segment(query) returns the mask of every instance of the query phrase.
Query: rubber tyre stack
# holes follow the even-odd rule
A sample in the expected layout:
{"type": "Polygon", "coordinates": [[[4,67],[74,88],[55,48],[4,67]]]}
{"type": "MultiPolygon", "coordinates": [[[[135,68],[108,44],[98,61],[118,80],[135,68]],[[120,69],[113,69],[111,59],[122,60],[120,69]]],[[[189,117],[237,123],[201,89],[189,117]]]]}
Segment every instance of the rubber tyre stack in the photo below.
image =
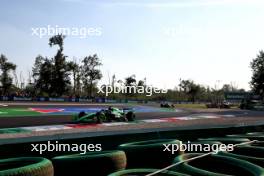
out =
{"type": "Polygon", "coordinates": [[[262,134],[235,134],[233,135],[227,135],[228,138],[247,138],[251,140],[255,140],[264,141],[264,135],[262,134]]]}
{"type": "Polygon", "coordinates": [[[54,174],[53,166],[50,160],[44,158],[38,157],[22,157],[18,158],[0,159],[0,175],[3,176],[53,176],[54,174]]]}
{"type": "Polygon", "coordinates": [[[54,166],[55,176],[72,176],[76,175],[81,176],[105,176],[109,174],[126,168],[126,157],[124,152],[116,150],[114,151],[113,151],[90,152],[85,154],[79,154],[69,155],[59,156],[52,158],[52,161],[54,166]]]}
{"type": "Polygon", "coordinates": [[[248,161],[252,163],[260,166],[264,168],[264,148],[262,147],[243,146],[242,146],[238,146],[234,148],[234,151],[230,152],[223,152],[219,153],[220,155],[233,157],[236,158],[248,161]]]}
{"type": "MultiPolygon", "coordinates": [[[[144,175],[152,173],[158,170],[156,169],[129,169],[127,170],[119,171],[111,174],[107,176],[131,176],[129,175],[134,176],[146,176],[144,175]]],[[[155,175],[158,176],[188,176],[190,175],[179,173],[180,172],[168,171],[164,171],[155,175]]]]}
{"type": "Polygon", "coordinates": [[[127,158],[127,167],[128,169],[133,168],[162,168],[167,166],[171,164],[176,156],[183,154],[179,151],[175,152],[174,156],[171,152],[167,151],[162,151],[166,148],[162,145],[165,144],[179,144],[180,142],[179,140],[169,139],[159,139],[155,140],[143,141],[140,142],[126,143],[119,146],[118,149],[121,150],[125,151],[127,158]]]}
{"type": "Polygon", "coordinates": [[[126,119],[129,121],[135,121],[135,114],[132,112],[128,112],[126,115],[126,119]]]}
{"type": "Polygon", "coordinates": [[[198,141],[204,141],[202,142],[211,141],[220,142],[224,144],[237,144],[245,142],[249,142],[250,140],[245,137],[244,138],[240,137],[242,138],[234,137],[215,137],[213,138],[199,138],[198,141]]]}
{"type": "MultiPolygon", "coordinates": [[[[249,176],[249,175],[254,176],[263,176],[264,174],[264,170],[263,168],[259,166],[244,160],[237,159],[232,157],[222,156],[217,154],[215,155],[211,155],[207,156],[191,161],[182,163],[175,167],[171,169],[178,172],[180,172],[185,173],[190,175],[201,176],[225,176],[229,175],[242,176],[242,175],[249,176]]],[[[187,159],[203,155],[200,153],[193,153],[191,154],[184,154],[179,156],[175,158],[174,162],[177,163],[187,159]]]]}

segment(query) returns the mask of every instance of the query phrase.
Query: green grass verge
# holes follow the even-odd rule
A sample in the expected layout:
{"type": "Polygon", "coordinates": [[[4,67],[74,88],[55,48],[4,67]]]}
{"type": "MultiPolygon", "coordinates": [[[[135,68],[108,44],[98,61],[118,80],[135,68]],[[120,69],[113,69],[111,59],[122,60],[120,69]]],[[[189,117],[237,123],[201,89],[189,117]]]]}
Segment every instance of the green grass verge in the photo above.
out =
{"type": "Polygon", "coordinates": [[[36,116],[41,114],[41,113],[33,111],[29,109],[25,108],[0,108],[0,117],[10,117],[25,116],[36,116]]]}
{"type": "Polygon", "coordinates": [[[183,108],[198,109],[206,109],[206,105],[204,104],[175,104],[175,107],[178,108],[183,108]]]}
{"type": "Polygon", "coordinates": [[[0,129],[0,134],[4,134],[17,133],[28,133],[32,131],[24,129],[18,128],[6,128],[4,129],[0,129]]]}

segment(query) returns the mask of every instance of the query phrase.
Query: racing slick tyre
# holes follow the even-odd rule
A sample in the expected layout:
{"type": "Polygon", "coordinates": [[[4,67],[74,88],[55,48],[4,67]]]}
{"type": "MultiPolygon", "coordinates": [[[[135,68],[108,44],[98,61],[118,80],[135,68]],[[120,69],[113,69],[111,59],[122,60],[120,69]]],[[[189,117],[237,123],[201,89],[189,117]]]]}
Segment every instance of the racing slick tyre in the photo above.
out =
{"type": "Polygon", "coordinates": [[[128,169],[133,168],[162,168],[167,166],[171,164],[176,156],[182,153],[178,149],[173,155],[171,151],[164,151],[164,145],[176,144],[179,145],[180,141],[179,140],[169,139],[159,139],[157,140],[152,140],[137,142],[127,143],[119,145],[118,149],[121,150],[125,151],[127,158],[127,167],[128,169]]]}
{"type": "Polygon", "coordinates": [[[259,147],[243,146],[236,146],[233,151],[229,152],[220,152],[219,154],[224,156],[228,156],[236,158],[245,160],[257,165],[264,167],[264,149],[263,147],[259,147]]]}
{"type": "Polygon", "coordinates": [[[126,115],[126,119],[129,121],[135,121],[135,114],[132,112],[128,112],[126,115]]]}
{"type": "Polygon", "coordinates": [[[50,160],[49,160],[45,158],[37,157],[22,157],[18,158],[0,159],[0,175],[3,176],[53,176],[54,174],[53,166],[50,160]]]}
{"type": "Polygon", "coordinates": [[[103,122],[104,121],[106,121],[106,118],[104,114],[100,112],[97,112],[96,115],[96,123],[100,123],[99,124],[103,122]]]}
{"type": "Polygon", "coordinates": [[[197,176],[231,176],[229,175],[238,176],[246,175],[249,176],[263,176],[264,174],[264,169],[261,167],[247,161],[238,159],[232,157],[217,155],[219,154],[209,155],[205,156],[198,159],[195,159],[191,161],[186,161],[184,160],[190,159],[194,157],[198,157],[202,155],[204,155],[200,153],[194,153],[190,154],[184,154],[179,156],[175,158],[174,163],[182,162],[184,162],[172,168],[171,170],[197,176]]]}
{"type": "Polygon", "coordinates": [[[224,144],[237,144],[247,142],[251,141],[250,140],[246,138],[241,138],[231,137],[233,138],[229,137],[214,137],[212,138],[199,138],[198,141],[204,141],[202,142],[211,141],[220,142],[224,144]]]}
{"type": "Polygon", "coordinates": [[[116,150],[114,151],[113,151],[90,152],[85,154],[78,154],[59,156],[52,158],[52,161],[54,166],[55,176],[72,176],[76,175],[81,176],[85,176],[89,175],[94,176],[105,176],[111,173],[121,170],[125,169],[126,165],[126,157],[124,152],[116,150]]]}
{"type": "Polygon", "coordinates": [[[128,122],[128,119],[126,117],[122,117],[120,120],[123,122],[128,122]]]}
{"type": "MultiPolygon", "coordinates": [[[[155,169],[129,169],[127,170],[119,171],[111,174],[107,176],[134,176],[143,175],[141,176],[153,173],[159,170],[155,169]]],[[[171,171],[165,171],[161,172],[155,175],[158,176],[190,176],[188,175],[177,172],[171,171]]]]}
{"type": "Polygon", "coordinates": [[[96,123],[101,124],[102,123],[102,119],[98,117],[97,116],[96,123]]]}

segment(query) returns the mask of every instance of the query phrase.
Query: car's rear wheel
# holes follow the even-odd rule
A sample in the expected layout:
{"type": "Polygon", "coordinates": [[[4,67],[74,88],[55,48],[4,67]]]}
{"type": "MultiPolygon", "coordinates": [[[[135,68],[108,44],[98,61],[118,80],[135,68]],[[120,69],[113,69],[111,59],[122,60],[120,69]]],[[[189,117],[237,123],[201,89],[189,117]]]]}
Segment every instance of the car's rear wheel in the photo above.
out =
{"type": "Polygon", "coordinates": [[[128,112],[126,115],[126,119],[129,121],[135,121],[135,114],[132,112],[128,112]]]}

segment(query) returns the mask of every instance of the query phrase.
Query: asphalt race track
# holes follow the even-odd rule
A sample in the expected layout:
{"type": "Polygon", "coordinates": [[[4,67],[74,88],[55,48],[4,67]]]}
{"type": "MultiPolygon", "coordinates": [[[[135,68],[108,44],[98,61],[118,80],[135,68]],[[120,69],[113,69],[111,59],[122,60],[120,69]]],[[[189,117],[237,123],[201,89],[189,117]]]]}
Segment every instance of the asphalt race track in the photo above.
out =
{"type": "MultiPolygon", "coordinates": [[[[22,102],[9,102],[3,103],[3,101],[0,105],[0,128],[26,127],[27,126],[52,125],[72,123],[72,119],[73,115],[83,110],[89,112],[90,110],[95,111],[103,108],[107,108],[110,104],[69,103],[56,103],[22,102]],[[10,115],[5,111],[11,109],[18,110],[14,116],[10,115]],[[29,113],[24,113],[29,109],[35,109],[33,116],[29,113]],[[40,113],[37,111],[46,112],[44,113],[40,113]],[[34,113],[39,113],[35,116],[34,113]]],[[[138,120],[152,119],[156,119],[174,117],[192,117],[203,118],[203,116],[221,116],[221,118],[230,119],[238,117],[243,119],[243,121],[252,120],[252,118],[264,121],[264,113],[259,111],[248,111],[236,109],[229,109],[225,110],[221,109],[211,109],[197,110],[183,109],[169,110],[151,106],[141,105],[114,104],[113,104],[110,105],[120,108],[124,108],[131,107],[135,108],[136,118],[138,120]]]]}
{"type": "MultiPolygon", "coordinates": [[[[26,126],[50,125],[72,123],[73,114],[65,113],[60,113],[56,114],[52,113],[45,113],[38,115],[28,115],[18,114],[14,116],[6,115],[0,113],[0,124],[0,128],[8,128],[26,126]]],[[[78,113],[81,111],[85,111],[93,109],[94,111],[107,108],[111,105],[112,106],[120,108],[127,108],[131,106],[120,104],[96,104],[74,103],[18,103],[14,103],[1,103],[6,106],[0,106],[0,112],[4,109],[21,108],[25,108],[48,109],[52,108],[61,109],[74,109],[74,114],[78,113]]],[[[145,106],[141,106],[141,112],[136,112],[136,119],[145,119],[165,117],[174,117],[182,115],[187,113],[169,111],[165,109],[156,108],[145,106]],[[144,110],[147,108],[151,108],[152,109],[144,110]]]]}

